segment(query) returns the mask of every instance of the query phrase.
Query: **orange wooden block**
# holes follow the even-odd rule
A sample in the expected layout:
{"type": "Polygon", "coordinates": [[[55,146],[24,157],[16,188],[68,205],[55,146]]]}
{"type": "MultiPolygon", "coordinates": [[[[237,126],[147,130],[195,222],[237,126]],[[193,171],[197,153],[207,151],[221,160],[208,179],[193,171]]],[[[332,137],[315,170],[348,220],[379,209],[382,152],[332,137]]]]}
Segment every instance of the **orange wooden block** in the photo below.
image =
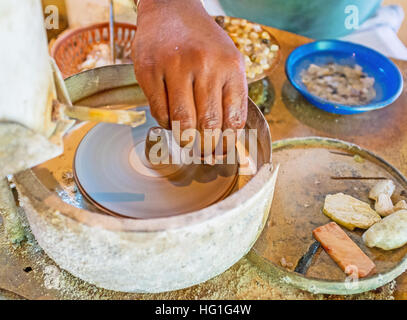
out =
{"type": "Polygon", "coordinates": [[[351,275],[357,272],[359,278],[365,277],[374,272],[376,266],[372,260],[363,252],[335,222],[332,222],[317,228],[312,232],[316,240],[319,241],[325,250],[344,272],[351,275]]]}

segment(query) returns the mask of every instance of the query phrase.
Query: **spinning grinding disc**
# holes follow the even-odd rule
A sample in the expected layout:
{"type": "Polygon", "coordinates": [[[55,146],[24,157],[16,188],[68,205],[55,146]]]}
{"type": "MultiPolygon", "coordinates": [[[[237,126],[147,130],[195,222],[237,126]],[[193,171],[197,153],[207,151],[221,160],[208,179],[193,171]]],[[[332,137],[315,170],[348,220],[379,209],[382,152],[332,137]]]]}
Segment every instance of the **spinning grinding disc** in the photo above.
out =
{"type": "Polygon", "coordinates": [[[222,199],[230,193],[234,186],[237,178],[238,164],[220,164],[212,166],[203,164],[179,165],[168,170],[156,170],[145,165],[144,152],[145,140],[149,129],[158,125],[152,117],[147,107],[145,107],[146,113],[147,120],[145,124],[136,128],[113,124],[101,123],[92,128],[79,144],[74,161],[74,171],[75,179],[82,193],[94,204],[105,212],[134,218],[156,218],[177,215],[202,209],[222,199]]]}

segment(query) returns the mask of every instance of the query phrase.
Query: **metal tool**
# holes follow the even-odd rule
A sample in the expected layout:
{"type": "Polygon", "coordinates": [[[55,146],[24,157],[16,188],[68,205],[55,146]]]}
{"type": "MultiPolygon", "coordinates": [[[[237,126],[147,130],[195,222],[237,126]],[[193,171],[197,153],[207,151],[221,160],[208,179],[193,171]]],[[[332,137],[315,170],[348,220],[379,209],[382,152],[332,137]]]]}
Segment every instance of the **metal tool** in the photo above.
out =
{"type": "Polygon", "coordinates": [[[109,9],[109,23],[110,43],[110,48],[111,58],[112,64],[115,64],[116,59],[115,46],[115,42],[114,23],[115,25],[114,18],[114,1],[112,0],[110,0],[109,9]]]}

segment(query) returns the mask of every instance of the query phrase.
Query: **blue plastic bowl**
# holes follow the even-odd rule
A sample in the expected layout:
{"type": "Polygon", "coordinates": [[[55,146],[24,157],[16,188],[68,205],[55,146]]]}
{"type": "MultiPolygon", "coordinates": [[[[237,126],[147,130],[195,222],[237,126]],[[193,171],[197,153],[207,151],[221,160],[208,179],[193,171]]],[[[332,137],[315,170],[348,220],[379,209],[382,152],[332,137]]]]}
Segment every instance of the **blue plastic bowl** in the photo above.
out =
{"type": "Polygon", "coordinates": [[[296,89],[312,104],[319,108],[332,113],[341,114],[355,114],[378,109],[385,107],[394,102],[401,94],[403,87],[403,78],[398,68],[393,62],[383,55],[369,48],[353,43],[336,40],[321,40],[301,46],[296,49],[291,53],[286,62],[286,73],[289,80],[296,89]],[[302,82],[301,77],[301,71],[308,68],[311,63],[319,65],[324,65],[330,63],[335,63],[345,65],[353,65],[357,64],[361,66],[364,72],[375,79],[374,89],[376,90],[376,96],[374,100],[364,105],[345,105],[329,102],[310,93],[302,82]]]}

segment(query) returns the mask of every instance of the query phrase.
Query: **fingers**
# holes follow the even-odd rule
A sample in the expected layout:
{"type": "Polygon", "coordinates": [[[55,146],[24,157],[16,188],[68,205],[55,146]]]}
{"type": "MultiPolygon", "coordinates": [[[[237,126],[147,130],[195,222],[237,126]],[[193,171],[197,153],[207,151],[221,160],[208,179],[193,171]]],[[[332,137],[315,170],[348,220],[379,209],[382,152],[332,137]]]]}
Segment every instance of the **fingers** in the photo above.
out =
{"type": "Polygon", "coordinates": [[[230,129],[239,129],[243,128],[246,122],[247,116],[247,110],[248,88],[246,78],[245,76],[241,76],[239,72],[238,74],[228,80],[225,84],[223,88],[223,130],[230,129]]]}
{"type": "Polygon", "coordinates": [[[218,143],[222,127],[223,116],[222,103],[222,84],[217,78],[211,79],[208,77],[204,77],[200,76],[194,83],[194,95],[196,107],[197,119],[197,128],[201,134],[200,138],[201,146],[201,152],[205,155],[212,154],[218,143]],[[206,128],[206,134],[204,132],[206,128]]]}
{"type": "Polygon", "coordinates": [[[231,77],[226,83],[223,88],[223,125],[222,130],[235,130],[235,138],[232,145],[228,145],[233,142],[226,136],[223,137],[223,153],[226,154],[230,150],[234,149],[234,143],[236,143],[237,134],[236,130],[244,128],[247,118],[247,110],[248,88],[246,78],[247,77],[238,75],[231,77]]]}
{"type": "MultiPolygon", "coordinates": [[[[196,113],[194,100],[193,85],[192,77],[182,73],[182,75],[171,73],[165,79],[168,95],[169,113],[172,130],[174,125],[179,125],[181,136],[184,131],[188,129],[196,129],[196,113]]],[[[188,144],[188,141],[177,141],[180,145],[182,147],[188,144]]]]}
{"type": "Polygon", "coordinates": [[[166,129],[170,129],[170,123],[169,110],[167,98],[167,92],[165,83],[163,77],[155,74],[154,72],[145,72],[137,73],[136,71],[136,77],[141,87],[149,102],[151,114],[156,120],[160,126],[166,129]]]}
{"type": "MultiPolygon", "coordinates": [[[[247,84],[245,74],[239,63],[235,63],[234,70],[225,78],[210,70],[195,73],[195,78],[189,72],[178,72],[177,64],[173,63],[171,68],[165,72],[159,72],[154,68],[140,68],[136,75],[141,87],[149,101],[152,115],[164,129],[174,129],[172,122],[176,121],[181,133],[189,129],[198,129],[201,134],[201,151],[205,154],[214,151],[218,143],[220,130],[230,129],[234,130],[243,128],[247,118],[247,84]],[[211,129],[213,134],[206,139],[203,133],[205,129],[211,129]]],[[[184,141],[177,139],[181,147],[188,145],[191,140],[184,141]]],[[[189,133],[185,136],[189,138],[189,133]]]]}

